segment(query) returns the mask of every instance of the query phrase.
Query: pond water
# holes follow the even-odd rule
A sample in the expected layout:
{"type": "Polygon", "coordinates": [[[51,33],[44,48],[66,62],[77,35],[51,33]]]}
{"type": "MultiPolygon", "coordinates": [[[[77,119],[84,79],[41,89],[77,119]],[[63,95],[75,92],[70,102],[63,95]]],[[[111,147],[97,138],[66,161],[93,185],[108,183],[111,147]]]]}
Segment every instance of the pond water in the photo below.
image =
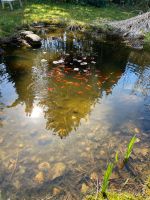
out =
{"type": "Polygon", "coordinates": [[[0,61],[0,179],[0,198],[4,199],[28,199],[51,199],[55,200],[72,199],[76,200],[80,199],[88,193],[96,192],[97,176],[100,184],[105,170],[109,161],[113,161],[115,156],[115,152],[119,151],[119,158],[122,159],[128,143],[135,132],[138,138],[135,145],[127,168],[119,169],[116,167],[111,177],[110,188],[122,190],[140,191],[143,183],[150,173],[150,147],[149,143],[150,139],[150,54],[146,51],[136,51],[126,48],[115,42],[106,42],[99,39],[94,39],[86,35],[62,31],[59,32],[43,35],[42,46],[40,49],[14,48],[8,49],[0,61]],[[53,62],[64,59],[65,63],[61,63],[53,62]]]}

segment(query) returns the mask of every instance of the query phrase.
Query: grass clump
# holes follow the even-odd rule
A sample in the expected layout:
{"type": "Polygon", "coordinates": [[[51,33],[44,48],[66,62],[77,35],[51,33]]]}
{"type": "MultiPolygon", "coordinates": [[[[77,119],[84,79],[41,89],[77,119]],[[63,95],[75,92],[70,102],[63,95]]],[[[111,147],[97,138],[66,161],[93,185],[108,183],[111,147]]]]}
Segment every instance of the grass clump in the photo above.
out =
{"type": "MultiPolygon", "coordinates": [[[[107,199],[110,200],[150,200],[150,176],[149,176],[145,183],[143,187],[143,193],[141,194],[134,194],[130,192],[119,192],[109,191],[107,194],[107,199]]],[[[97,196],[97,194],[90,195],[84,198],[86,199],[83,200],[104,200],[106,199],[100,191],[97,196]]]]}
{"type": "MultiPolygon", "coordinates": [[[[146,197],[142,197],[141,195],[136,195],[129,193],[125,192],[123,193],[119,193],[111,191],[109,193],[108,191],[107,197],[107,199],[112,200],[149,200],[144,198],[146,197]]],[[[105,200],[106,198],[104,197],[103,196],[100,192],[99,195],[97,197],[94,195],[90,195],[84,199],[87,200],[96,200],[94,199],[99,200],[105,200]]]]}

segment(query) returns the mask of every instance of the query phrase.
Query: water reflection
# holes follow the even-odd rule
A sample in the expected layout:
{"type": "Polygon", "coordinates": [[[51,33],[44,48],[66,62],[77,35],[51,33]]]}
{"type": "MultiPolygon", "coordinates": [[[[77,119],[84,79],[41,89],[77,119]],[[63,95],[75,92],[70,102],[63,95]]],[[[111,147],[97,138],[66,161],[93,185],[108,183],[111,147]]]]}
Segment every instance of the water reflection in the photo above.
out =
{"type": "MultiPolygon", "coordinates": [[[[148,53],[144,51],[140,53],[142,59],[139,59],[139,52],[134,52],[119,45],[96,41],[85,35],[75,35],[68,33],[59,33],[55,34],[44,36],[42,48],[38,50],[24,49],[18,49],[8,50],[0,65],[0,142],[0,185],[4,199],[21,199],[32,199],[45,198],[45,195],[50,195],[52,199],[66,199],[68,194],[70,199],[81,199],[82,184],[87,184],[89,188],[94,188],[95,182],[90,178],[92,173],[96,173],[102,179],[103,171],[108,161],[113,160],[116,149],[123,153],[127,143],[131,137],[131,134],[138,130],[140,134],[138,136],[140,142],[135,145],[135,149],[132,160],[131,170],[137,176],[139,181],[143,181],[149,172],[149,148],[150,114],[149,109],[150,97],[150,75],[149,58],[148,53]],[[65,59],[65,63],[54,65],[52,61],[61,59],[65,59]],[[72,59],[83,60],[89,64],[83,66],[72,59]],[[56,195],[56,188],[60,190],[56,195]],[[44,170],[40,166],[45,166],[44,170]],[[138,173],[135,172],[138,167],[138,173]]],[[[133,173],[124,170],[120,172],[115,171],[112,182],[116,188],[122,186],[129,177],[129,185],[124,186],[125,189],[140,189],[140,183],[137,187],[135,176],[133,179],[133,173]]]]}
{"type": "Polygon", "coordinates": [[[35,100],[42,111],[43,110],[46,121],[46,129],[51,130],[56,133],[61,137],[68,135],[72,130],[76,130],[80,124],[80,120],[86,118],[90,113],[95,104],[102,96],[104,91],[108,96],[112,91],[112,89],[119,79],[125,68],[125,64],[129,54],[128,50],[122,47],[118,47],[115,45],[104,44],[102,43],[98,44],[92,40],[83,36],[78,38],[75,36],[64,34],[58,37],[48,37],[43,40],[42,49],[31,52],[31,50],[25,50],[21,51],[17,50],[5,57],[6,67],[7,72],[9,75],[8,81],[14,83],[14,87],[18,96],[14,102],[9,107],[14,107],[20,104],[25,104],[25,111],[27,116],[33,116],[35,112],[34,104],[35,100]],[[52,65],[52,60],[66,57],[67,54],[70,59],[83,58],[87,58],[88,66],[80,68],[79,72],[75,72],[73,69],[80,66],[66,66],[60,65],[56,66],[52,65]],[[88,60],[92,58],[95,59],[96,65],[93,64],[88,60]],[[43,57],[47,62],[42,62],[43,57]]]}

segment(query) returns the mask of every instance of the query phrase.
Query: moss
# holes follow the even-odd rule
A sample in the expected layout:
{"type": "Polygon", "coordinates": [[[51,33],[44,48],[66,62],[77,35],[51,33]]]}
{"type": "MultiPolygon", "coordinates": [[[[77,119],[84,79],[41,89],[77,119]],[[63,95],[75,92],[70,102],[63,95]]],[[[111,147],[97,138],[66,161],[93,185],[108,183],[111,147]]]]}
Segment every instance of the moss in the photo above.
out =
{"type": "MultiPolygon", "coordinates": [[[[108,193],[108,196],[107,196],[109,200],[145,200],[145,198],[141,197],[143,196],[137,195],[135,197],[135,195],[128,193],[119,193],[112,192],[108,193]]],[[[95,196],[91,196],[93,195],[89,196],[86,198],[84,199],[87,200],[95,200],[95,196]]],[[[104,197],[100,194],[99,193],[97,200],[103,200],[106,198],[102,198],[104,197]]]]}
{"type": "Polygon", "coordinates": [[[150,46],[150,33],[147,33],[145,37],[145,43],[149,43],[150,46]]]}
{"type": "MultiPolygon", "coordinates": [[[[128,192],[124,192],[120,193],[112,191],[108,192],[107,196],[109,200],[150,200],[150,177],[148,177],[148,178],[144,185],[143,190],[143,194],[135,194],[137,195],[128,192]]],[[[90,195],[84,198],[86,199],[83,200],[95,200],[95,199],[99,200],[103,200],[105,199],[100,192],[97,197],[96,199],[96,195],[90,195]]]]}
{"type": "Polygon", "coordinates": [[[83,26],[86,26],[90,24],[99,24],[104,21],[113,20],[117,20],[126,19],[131,17],[135,15],[134,11],[127,9],[118,7],[113,5],[105,8],[98,8],[90,6],[85,6],[73,4],[65,3],[52,3],[51,1],[43,0],[42,1],[36,0],[31,0],[24,4],[23,8],[19,8],[17,3],[15,3],[14,10],[15,11],[10,11],[9,7],[7,6],[3,11],[0,7],[1,18],[0,16],[0,36],[5,36],[10,34],[18,27],[25,24],[29,24],[33,22],[46,21],[46,22],[53,21],[56,23],[79,24],[83,26]]]}

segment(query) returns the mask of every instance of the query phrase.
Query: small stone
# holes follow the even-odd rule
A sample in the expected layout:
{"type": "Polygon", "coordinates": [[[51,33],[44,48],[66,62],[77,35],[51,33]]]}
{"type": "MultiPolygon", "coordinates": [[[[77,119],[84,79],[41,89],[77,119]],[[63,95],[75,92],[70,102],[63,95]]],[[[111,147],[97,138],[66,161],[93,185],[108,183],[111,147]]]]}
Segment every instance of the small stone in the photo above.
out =
{"type": "Polygon", "coordinates": [[[54,189],[53,187],[53,195],[55,196],[59,194],[61,190],[60,189],[55,187],[54,189]]]}
{"type": "Polygon", "coordinates": [[[138,137],[136,140],[136,143],[139,143],[140,141],[140,139],[138,137]]]}
{"type": "Polygon", "coordinates": [[[14,169],[16,164],[16,160],[10,159],[8,167],[9,170],[13,170],[14,169]]]}
{"type": "Polygon", "coordinates": [[[47,162],[43,162],[39,164],[38,167],[39,170],[48,170],[50,168],[50,164],[47,162]]]}
{"type": "Polygon", "coordinates": [[[112,173],[110,179],[117,179],[118,178],[118,174],[116,173],[112,173]]]}
{"type": "Polygon", "coordinates": [[[56,163],[53,168],[53,177],[52,178],[54,179],[62,175],[63,175],[64,172],[66,168],[65,164],[61,162],[57,163],[56,163]]]}
{"type": "Polygon", "coordinates": [[[34,178],[35,182],[39,184],[42,184],[43,183],[45,178],[44,177],[44,173],[42,172],[38,172],[36,176],[34,178]]]}
{"type": "Polygon", "coordinates": [[[145,156],[148,154],[149,150],[148,148],[145,148],[141,149],[141,153],[144,157],[145,156]]]}
{"type": "Polygon", "coordinates": [[[89,187],[90,186],[87,186],[84,182],[81,187],[81,193],[85,193],[84,194],[88,191],[89,187]]]}
{"type": "Polygon", "coordinates": [[[90,176],[90,179],[96,181],[97,181],[98,177],[98,174],[96,172],[92,172],[90,176]]]}
{"type": "Polygon", "coordinates": [[[138,134],[139,132],[140,134],[140,131],[137,127],[136,129],[135,127],[134,132],[138,134]]]}

